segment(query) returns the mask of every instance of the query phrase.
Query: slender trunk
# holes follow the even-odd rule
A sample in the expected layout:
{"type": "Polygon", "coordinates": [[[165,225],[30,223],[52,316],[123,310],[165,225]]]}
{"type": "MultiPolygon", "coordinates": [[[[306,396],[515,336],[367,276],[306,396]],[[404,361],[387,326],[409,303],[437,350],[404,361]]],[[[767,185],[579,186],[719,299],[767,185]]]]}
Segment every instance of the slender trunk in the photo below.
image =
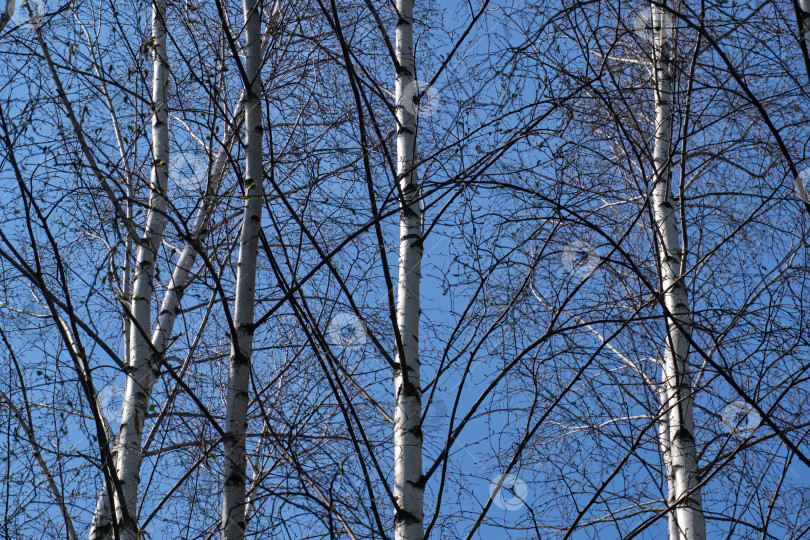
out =
{"type": "MultiPolygon", "coordinates": [[[[112,525],[110,502],[108,493],[105,482],[103,485],[98,497],[96,506],[88,535],[88,540],[106,540],[112,537],[112,525]]],[[[113,453],[113,460],[117,456],[113,453]]]]}
{"type": "MultiPolygon", "coordinates": [[[[113,537],[113,524],[111,506],[111,502],[106,482],[103,482],[91,523],[88,536],[89,540],[107,540],[113,537]]],[[[117,460],[117,451],[115,443],[116,435],[106,418],[102,415],[101,419],[104,424],[107,440],[113,442],[113,448],[111,448],[111,454],[113,462],[117,460]]],[[[103,412],[103,406],[97,399],[98,410],[103,412]]]]}
{"type": "MultiPolygon", "coordinates": [[[[88,536],[88,540],[106,540],[112,537],[113,528],[111,504],[106,482],[103,482],[97,501],[90,526],[88,536]]],[[[130,298],[131,290],[131,281],[132,239],[128,233],[125,237],[125,248],[121,294],[126,298],[130,298]]],[[[124,314],[122,318],[122,326],[125,354],[129,355],[130,347],[131,322],[128,315],[124,314]]],[[[132,176],[127,174],[127,216],[131,221],[133,214],[134,190],[132,184],[132,176]]],[[[109,441],[115,441],[116,435],[112,430],[107,420],[103,418],[109,441]]],[[[112,459],[117,462],[117,445],[113,444],[111,451],[112,459]]],[[[130,303],[126,302],[127,309],[131,309],[130,303]]]]}
{"type": "Polygon", "coordinates": [[[395,90],[397,122],[397,168],[400,196],[400,253],[397,307],[398,334],[402,342],[397,344],[397,367],[394,374],[396,405],[394,428],[394,501],[396,506],[394,522],[396,540],[421,540],[424,536],[423,511],[424,481],[422,475],[422,447],[420,365],[418,339],[422,246],[422,212],[420,206],[418,180],[415,169],[416,117],[416,103],[404,103],[406,99],[418,99],[416,92],[411,91],[415,76],[413,49],[413,0],[397,0],[398,20],[396,31],[396,86],[395,90]]]}
{"type": "Polygon", "coordinates": [[[801,13],[801,20],[803,28],[805,42],[810,50],[810,0],[799,0],[799,4],[801,13]]]}
{"type": "MultiPolygon", "coordinates": [[[[102,490],[102,495],[97,502],[97,506],[91,526],[90,540],[110,538],[112,534],[112,521],[110,509],[110,501],[105,483],[102,490]]],[[[82,353],[82,349],[66,321],[58,313],[51,311],[55,321],[60,328],[67,340],[67,344],[73,352],[73,358],[79,358],[82,353]]],[[[103,425],[107,441],[113,441],[115,434],[107,420],[102,413],[100,419],[103,425]]],[[[90,375],[81,364],[74,361],[74,367],[78,376],[85,381],[90,381],[90,375]]],[[[103,405],[95,395],[96,408],[99,412],[103,411],[103,405]]],[[[115,460],[115,455],[113,451],[111,459],[115,460]]]]}
{"type": "Polygon", "coordinates": [[[217,154],[211,170],[211,174],[206,196],[202,202],[190,231],[191,241],[186,244],[180,255],[173,271],[169,287],[162,302],[156,327],[152,337],[152,343],[157,354],[163,354],[170,344],[174,326],[184,291],[190,280],[190,273],[201,245],[207,236],[210,217],[215,203],[220,183],[225,171],[234,137],[234,129],[238,129],[239,120],[242,110],[241,99],[238,108],[234,115],[234,124],[226,126],[224,144],[217,154]]]}
{"type": "Polygon", "coordinates": [[[45,478],[47,484],[63,517],[66,528],[65,534],[68,540],[77,540],[77,536],[63,496],[41,453],[39,444],[36,439],[36,436],[31,424],[26,421],[22,413],[5,393],[0,390],[0,400],[4,400],[25,434],[31,446],[31,450],[40,468],[41,473],[45,478]]]}
{"type": "Polygon", "coordinates": [[[231,338],[227,392],[224,447],[224,474],[222,520],[222,539],[227,540],[240,540],[244,537],[246,526],[246,454],[245,439],[251,363],[257,257],[263,199],[262,116],[260,105],[261,77],[260,11],[257,0],[243,0],[246,42],[245,120],[246,128],[246,145],[245,198],[239,248],[234,309],[234,334],[231,338]]]}
{"type": "MultiPolygon", "coordinates": [[[[659,435],[659,443],[666,476],[667,492],[668,500],[670,495],[675,492],[674,487],[671,458],[669,433],[670,429],[669,416],[667,412],[667,394],[663,384],[658,387],[659,399],[659,403],[661,407],[661,413],[658,421],[659,435]]],[[[674,540],[679,539],[678,526],[675,512],[671,511],[667,513],[668,529],[668,538],[674,540]]]]}
{"type": "Polygon", "coordinates": [[[672,49],[670,41],[675,20],[664,10],[653,3],[652,7],[656,121],[654,147],[653,210],[659,255],[662,288],[667,312],[666,323],[667,332],[663,371],[663,409],[668,425],[661,439],[666,463],[669,462],[668,481],[670,506],[674,509],[675,523],[670,522],[670,540],[674,540],[672,533],[682,540],[705,540],[705,523],[700,496],[693,416],[693,402],[690,369],[688,364],[689,342],[692,326],[686,287],[682,275],[682,251],[678,234],[677,203],[671,192],[671,179],[672,85],[670,69],[672,49]]]}
{"type": "Polygon", "coordinates": [[[118,456],[116,468],[123,487],[124,502],[116,498],[116,510],[121,526],[121,536],[123,540],[137,539],[137,502],[140,467],[142,459],[141,450],[142,434],[151,383],[154,379],[157,366],[152,362],[149,335],[151,328],[151,304],[156,253],[161,243],[166,225],[165,216],[169,150],[167,88],[169,73],[166,43],[166,0],[154,0],[152,13],[153,63],[152,102],[153,106],[152,127],[152,159],[149,208],[145,233],[137,248],[137,257],[131,302],[133,322],[130,329],[129,374],[127,378],[118,443],[118,456]],[[123,504],[127,508],[130,519],[124,521],[123,504]]]}
{"type": "Polygon", "coordinates": [[[0,15],[0,32],[10,20],[13,14],[12,11],[17,3],[12,0],[5,0],[5,7],[3,11],[0,15]]]}
{"type": "MultiPolygon", "coordinates": [[[[219,187],[227,167],[232,146],[241,127],[245,97],[243,92],[229,121],[226,125],[222,144],[212,164],[205,196],[196,215],[194,223],[190,230],[190,240],[185,246],[174,268],[169,286],[161,305],[156,326],[152,336],[152,352],[158,355],[164,354],[170,344],[173,327],[184,291],[190,280],[190,270],[195,262],[198,251],[207,236],[210,217],[218,196],[219,187]]],[[[106,487],[102,487],[90,529],[89,540],[104,540],[111,537],[112,529],[112,522],[106,487]]],[[[147,403],[150,396],[156,370],[149,370],[144,390],[147,403]]],[[[130,350],[131,322],[129,317],[125,317],[125,350],[130,350]]],[[[262,48],[263,52],[269,43],[269,33],[263,37],[262,48]]],[[[127,216],[132,216],[132,200],[130,196],[127,216]]],[[[131,245],[128,237],[127,242],[127,253],[131,252],[131,245]]],[[[128,280],[125,279],[125,289],[128,293],[128,280]]],[[[113,449],[113,455],[117,456],[117,449],[113,449]]],[[[125,269],[127,277],[130,270],[125,269]]]]}
{"type": "MultiPolygon", "coordinates": [[[[190,233],[191,240],[184,247],[173,271],[169,287],[163,299],[155,329],[152,336],[153,352],[159,355],[165,353],[171,343],[171,337],[183,294],[190,280],[190,272],[198,253],[199,246],[203,243],[208,231],[209,222],[221,180],[225,172],[228,161],[229,152],[239,125],[242,112],[242,99],[233,116],[233,123],[226,126],[224,143],[218,152],[211,169],[211,173],[206,196],[198,211],[190,233]]],[[[103,540],[110,537],[112,526],[106,488],[102,488],[97,504],[90,530],[89,540],[103,540]]],[[[148,401],[154,381],[155,371],[150,370],[147,376],[145,392],[148,401]]],[[[131,326],[129,318],[125,317],[125,330],[131,326]]],[[[125,334],[125,343],[130,343],[130,332],[125,334]]],[[[128,279],[125,279],[125,290],[128,290],[128,279]]],[[[113,448],[113,454],[117,456],[117,450],[113,448]]]]}

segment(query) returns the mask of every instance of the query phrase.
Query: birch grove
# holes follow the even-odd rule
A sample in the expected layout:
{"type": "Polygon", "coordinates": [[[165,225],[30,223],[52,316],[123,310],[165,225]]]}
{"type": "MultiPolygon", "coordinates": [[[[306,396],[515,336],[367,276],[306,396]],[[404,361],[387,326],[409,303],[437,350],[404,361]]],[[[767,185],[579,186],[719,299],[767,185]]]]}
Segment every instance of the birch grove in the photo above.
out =
{"type": "Polygon", "coordinates": [[[0,283],[0,414],[2,461],[0,538],[217,538],[486,539],[515,538],[804,538],[808,529],[810,356],[807,327],[810,31],[808,3],[650,2],[480,1],[460,5],[426,1],[202,2],[7,2],[0,18],[0,283]]]}

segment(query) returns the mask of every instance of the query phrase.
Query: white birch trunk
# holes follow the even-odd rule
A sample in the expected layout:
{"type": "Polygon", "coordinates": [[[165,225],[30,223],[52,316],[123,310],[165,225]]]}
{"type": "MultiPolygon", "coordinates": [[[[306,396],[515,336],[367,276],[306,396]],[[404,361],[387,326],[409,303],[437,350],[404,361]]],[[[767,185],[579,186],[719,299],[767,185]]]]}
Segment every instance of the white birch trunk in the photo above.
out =
{"type": "Polygon", "coordinates": [[[149,208],[145,233],[138,246],[131,304],[133,322],[130,327],[129,375],[127,379],[122,414],[122,422],[118,440],[116,469],[122,485],[123,501],[116,496],[116,512],[121,528],[121,539],[126,540],[136,540],[138,536],[137,523],[137,500],[140,475],[142,434],[151,383],[154,379],[157,367],[151,359],[151,349],[149,341],[151,328],[151,300],[153,293],[154,266],[157,250],[161,244],[166,224],[165,216],[169,150],[167,88],[169,73],[166,43],[166,0],[154,0],[152,16],[153,61],[152,101],[154,109],[152,120],[152,159],[149,208]],[[123,512],[124,504],[128,512],[123,512]]]}
{"type": "MultiPolygon", "coordinates": [[[[667,412],[667,395],[664,385],[662,384],[658,386],[659,402],[662,411],[658,421],[659,435],[659,444],[661,451],[666,477],[668,503],[670,494],[674,493],[674,487],[672,469],[669,434],[670,428],[669,414],[667,412]]],[[[679,538],[678,525],[675,511],[667,512],[668,530],[668,538],[675,540],[679,538]]]]}
{"type": "MultiPolygon", "coordinates": [[[[204,241],[208,231],[209,222],[221,180],[227,167],[229,153],[242,112],[242,99],[234,113],[232,123],[226,126],[224,141],[212,165],[210,179],[205,198],[197,214],[190,232],[191,241],[186,244],[175,266],[169,286],[161,305],[156,326],[152,336],[152,342],[155,352],[162,355],[169,347],[174,326],[184,291],[190,280],[190,272],[196,260],[198,246],[204,241]]],[[[106,487],[100,493],[90,530],[89,540],[103,540],[110,537],[112,527],[106,487]]],[[[149,370],[144,391],[148,402],[156,373],[157,365],[154,370],[149,370]]],[[[128,317],[125,321],[125,329],[131,326],[128,317]]],[[[125,342],[130,343],[130,334],[126,334],[125,342]]],[[[118,450],[113,449],[115,456],[118,450]]]]}
{"type": "MultiPolygon", "coordinates": [[[[106,483],[104,483],[98,497],[96,506],[88,535],[88,540],[105,540],[112,537],[112,524],[110,503],[106,483]]],[[[117,455],[113,455],[114,460],[117,455]]]]}
{"type": "MultiPolygon", "coordinates": [[[[186,244],[175,266],[169,286],[162,302],[156,327],[152,339],[153,347],[159,354],[163,354],[169,347],[174,326],[184,291],[190,280],[190,272],[196,260],[199,246],[203,243],[208,232],[209,222],[221,180],[225,172],[234,136],[232,125],[227,125],[225,132],[225,142],[217,154],[211,169],[211,174],[206,196],[202,202],[190,231],[191,241],[186,244]]],[[[234,117],[236,124],[242,109],[241,99],[234,117]]]]}
{"type": "Polygon", "coordinates": [[[406,103],[405,100],[417,100],[417,95],[412,86],[415,78],[413,35],[413,0],[397,0],[398,20],[396,31],[396,84],[395,91],[397,124],[397,170],[400,193],[400,254],[397,305],[397,323],[402,348],[397,347],[397,367],[394,373],[396,407],[394,423],[394,501],[396,506],[394,519],[395,539],[400,540],[420,540],[424,537],[423,508],[422,446],[420,364],[418,340],[422,246],[422,213],[419,198],[418,178],[415,170],[416,118],[413,113],[418,110],[416,103],[406,103]]]}
{"type": "MultiPolygon", "coordinates": [[[[103,482],[97,501],[90,526],[88,536],[88,540],[105,540],[112,538],[113,528],[111,505],[106,482],[103,482]]],[[[130,299],[131,280],[130,276],[131,268],[131,257],[132,243],[130,235],[126,235],[125,244],[125,257],[123,273],[122,295],[130,299]]],[[[124,351],[129,355],[130,345],[131,322],[128,315],[124,314],[122,318],[122,327],[124,342],[124,351]]],[[[127,216],[132,219],[132,204],[134,195],[132,186],[128,183],[127,189],[128,201],[127,216]]],[[[112,430],[106,418],[102,417],[107,433],[108,441],[115,442],[116,434],[112,430]]],[[[113,461],[117,461],[117,444],[112,444],[111,453],[113,461]]],[[[125,305],[130,308],[129,301],[125,305]]],[[[104,410],[100,405],[98,410],[104,410]]],[[[130,176],[127,182],[131,182],[130,176]]]]}
{"type": "Polygon", "coordinates": [[[260,12],[257,0],[244,0],[243,5],[245,23],[246,49],[245,67],[247,78],[245,92],[246,157],[245,196],[238,259],[234,312],[235,335],[231,335],[231,349],[227,387],[224,447],[224,472],[222,518],[222,539],[227,540],[240,540],[244,538],[246,527],[246,452],[245,439],[251,363],[257,258],[263,196],[262,119],[260,96],[261,90],[261,61],[260,12]]]}
{"type": "Polygon", "coordinates": [[[10,20],[13,14],[12,11],[16,6],[16,2],[13,0],[5,0],[5,7],[3,11],[0,15],[0,31],[2,31],[5,26],[10,20]]]}
{"type": "MultiPolygon", "coordinates": [[[[105,540],[112,537],[112,516],[110,500],[107,490],[107,483],[103,482],[91,523],[88,536],[89,540],[105,540]]],[[[122,272],[122,289],[121,293],[126,299],[131,299],[132,241],[132,236],[127,233],[125,243],[124,265],[122,272]]],[[[127,207],[126,214],[130,222],[133,216],[134,193],[132,176],[127,168],[127,207]]],[[[130,346],[131,322],[126,312],[122,318],[122,327],[125,355],[129,354],[130,346]]],[[[116,136],[119,141],[119,147],[121,151],[122,160],[125,159],[116,117],[111,114],[113,123],[116,127],[116,136]]],[[[115,441],[116,435],[110,427],[106,419],[102,417],[107,433],[108,441],[115,441]]],[[[112,444],[111,453],[113,461],[117,461],[117,445],[112,444]]],[[[127,309],[132,309],[128,300],[125,305],[127,309]]],[[[112,105],[108,98],[108,107],[113,110],[112,105]]]]}
{"type": "Polygon", "coordinates": [[[805,41],[810,50],[810,0],[799,0],[799,5],[802,13],[801,14],[803,28],[805,41]]]}
{"type": "Polygon", "coordinates": [[[671,314],[666,321],[667,334],[663,370],[663,409],[668,427],[659,439],[663,444],[664,462],[668,464],[669,505],[674,508],[674,525],[671,518],[669,523],[670,539],[705,540],[705,523],[698,484],[698,466],[694,435],[693,404],[690,369],[688,364],[689,342],[692,326],[686,288],[682,276],[682,253],[678,231],[677,214],[677,202],[671,192],[671,169],[672,95],[670,66],[672,50],[670,40],[675,21],[665,10],[653,4],[651,8],[653,27],[653,51],[656,117],[653,161],[655,169],[652,199],[656,236],[659,247],[662,286],[666,309],[671,314]]]}

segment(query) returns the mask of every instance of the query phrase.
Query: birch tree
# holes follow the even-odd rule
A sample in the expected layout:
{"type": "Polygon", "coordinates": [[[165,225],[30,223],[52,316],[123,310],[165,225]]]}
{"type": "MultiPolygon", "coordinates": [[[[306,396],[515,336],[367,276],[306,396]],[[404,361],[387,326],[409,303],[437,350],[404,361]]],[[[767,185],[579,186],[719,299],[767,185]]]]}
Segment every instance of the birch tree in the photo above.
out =
{"type": "Polygon", "coordinates": [[[247,427],[252,348],[253,344],[256,271],[263,196],[264,167],[263,163],[261,95],[262,91],[261,68],[261,9],[257,0],[245,0],[243,9],[245,26],[245,54],[244,75],[246,144],[245,149],[244,206],[240,233],[233,321],[231,328],[231,352],[228,367],[228,382],[226,399],[223,500],[222,505],[222,539],[227,540],[242,540],[247,526],[246,503],[246,458],[245,439],[247,427]]]}
{"type": "Polygon", "coordinates": [[[659,258],[660,279],[666,317],[667,337],[663,365],[663,387],[662,415],[667,425],[661,437],[670,490],[668,497],[669,506],[675,510],[669,529],[670,538],[704,539],[706,535],[699,487],[698,464],[694,432],[692,381],[688,358],[691,334],[690,308],[684,279],[683,248],[679,238],[677,201],[672,193],[671,183],[672,109],[673,103],[672,80],[670,64],[673,48],[671,42],[677,27],[676,21],[663,7],[653,4],[651,8],[655,91],[655,127],[653,156],[652,201],[659,258]]]}
{"type": "Polygon", "coordinates": [[[396,78],[395,95],[397,110],[397,161],[398,193],[400,208],[400,255],[397,300],[396,365],[394,369],[394,381],[396,400],[396,411],[394,419],[394,496],[395,512],[394,519],[395,537],[399,540],[420,540],[424,537],[423,506],[424,482],[422,476],[422,435],[419,342],[420,290],[422,246],[422,216],[415,156],[416,151],[417,119],[415,113],[420,95],[415,80],[413,26],[414,0],[397,0],[396,50],[395,67],[396,78]]]}
{"type": "Polygon", "coordinates": [[[152,160],[149,205],[145,232],[138,245],[131,301],[132,321],[130,326],[129,375],[127,379],[117,451],[118,455],[116,467],[123,489],[124,499],[116,498],[115,506],[121,528],[122,539],[134,539],[138,538],[137,505],[140,475],[142,434],[148,402],[149,390],[156,376],[158,366],[152,354],[150,339],[154,268],[157,250],[161,242],[166,226],[169,151],[168,100],[169,69],[167,53],[166,2],[158,0],[152,6],[153,71],[152,76],[152,160]]]}
{"type": "Polygon", "coordinates": [[[655,3],[483,2],[470,4],[345,2],[339,0],[265,5],[253,2],[165,3],[167,183],[157,186],[161,132],[153,133],[158,76],[156,29],[142,7],[106,2],[46,8],[37,25],[9,21],[2,29],[0,123],[0,319],[7,370],[0,370],[0,501],[0,534],[15,538],[166,536],[181,538],[306,537],[316,538],[697,537],[702,507],[705,536],[799,538],[807,528],[807,377],[806,222],[794,180],[806,161],[806,76],[796,10],[788,4],[655,3]],[[178,160],[200,155],[204,170],[178,174],[178,160]],[[119,425],[130,450],[111,440],[119,425]]]}

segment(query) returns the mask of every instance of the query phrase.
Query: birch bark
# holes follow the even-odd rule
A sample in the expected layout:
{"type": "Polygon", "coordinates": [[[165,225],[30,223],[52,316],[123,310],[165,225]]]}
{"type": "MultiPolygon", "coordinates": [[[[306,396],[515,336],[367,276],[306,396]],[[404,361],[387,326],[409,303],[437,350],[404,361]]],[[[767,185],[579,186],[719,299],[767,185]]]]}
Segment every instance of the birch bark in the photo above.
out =
{"type": "Polygon", "coordinates": [[[130,326],[129,374],[127,378],[122,413],[122,421],[118,439],[116,470],[121,481],[124,500],[116,496],[115,505],[117,516],[121,525],[121,539],[136,540],[138,536],[137,519],[137,500],[140,477],[142,433],[150,388],[158,367],[152,360],[149,333],[151,329],[151,303],[154,287],[154,266],[156,255],[165,231],[166,221],[169,146],[167,88],[169,80],[169,70],[167,53],[166,12],[166,0],[154,0],[152,7],[153,76],[152,85],[152,162],[150,180],[150,199],[145,232],[138,245],[131,304],[133,322],[130,326]],[[128,512],[124,514],[121,509],[125,504],[128,512]],[[125,515],[131,516],[129,520],[123,520],[125,515]]]}
{"type": "Polygon", "coordinates": [[[167,89],[169,78],[169,68],[166,50],[166,0],[155,0],[152,6],[152,61],[153,65],[152,84],[152,163],[150,181],[149,211],[146,220],[146,229],[138,245],[132,292],[131,306],[133,322],[130,326],[129,373],[127,378],[121,417],[121,428],[118,437],[116,470],[121,481],[124,501],[116,495],[115,506],[123,540],[138,539],[137,505],[141,463],[141,441],[150,388],[157,366],[152,362],[149,335],[151,328],[151,303],[154,286],[155,258],[166,228],[166,193],[168,181],[169,144],[167,89]],[[125,505],[128,512],[120,510],[125,505]],[[125,521],[125,514],[131,517],[125,521]]]}
{"type": "Polygon", "coordinates": [[[664,462],[668,465],[668,501],[674,515],[674,522],[669,518],[670,540],[705,540],[705,523],[700,495],[696,446],[694,436],[693,403],[691,376],[688,362],[689,342],[692,326],[687,292],[683,277],[683,256],[678,233],[677,202],[671,191],[672,78],[671,73],[672,38],[675,20],[670,14],[656,4],[651,5],[653,27],[653,54],[656,110],[653,161],[654,168],[652,201],[664,301],[668,315],[666,319],[666,338],[663,371],[663,410],[667,424],[659,439],[663,445],[664,462]]]}
{"type": "Polygon", "coordinates": [[[0,32],[10,20],[13,14],[12,12],[15,7],[16,3],[14,0],[5,0],[5,7],[3,11],[0,15],[0,32]]]}
{"type": "Polygon", "coordinates": [[[422,474],[422,447],[420,365],[418,341],[420,310],[420,287],[422,250],[422,215],[415,164],[417,93],[414,88],[413,0],[397,0],[398,21],[396,29],[396,83],[395,91],[397,124],[397,170],[400,195],[400,253],[397,304],[397,328],[401,343],[397,343],[397,367],[394,373],[396,408],[394,422],[394,487],[393,491],[395,507],[394,526],[396,540],[421,540],[424,536],[423,511],[424,481],[422,474]]]}
{"type": "Polygon", "coordinates": [[[263,199],[262,116],[260,99],[261,87],[260,67],[261,63],[260,9],[257,0],[243,0],[246,39],[245,80],[246,167],[245,176],[245,198],[239,248],[234,309],[235,335],[231,335],[231,349],[227,387],[224,447],[224,475],[222,517],[222,539],[227,540],[240,540],[244,538],[246,527],[246,451],[245,440],[251,363],[257,258],[263,199]]]}
{"type": "Polygon", "coordinates": [[[805,41],[809,49],[810,47],[810,0],[799,0],[799,5],[801,10],[801,14],[804,36],[805,41]]]}
{"type": "MultiPolygon", "coordinates": [[[[221,181],[225,171],[236,131],[241,123],[242,103],[241,98],[232,122],[226,126],[223,146],[219,150],[213,163],[205,198],[198,211],[190,231],[190,239],[183,249],[173,271],[169,287],[162,301],[156,326],[152,336],[152,354],[163,355],[171,343],[171,337],[184,291],[191,279],[190,273],[197,257],[199,246],[203,243],[208,232],[210,218],[221,181]]],[[[103,489],[99,496],[88,540],[102,540],[110,537],[112,524],[107,499],[106,489],[103,489]]],[[[146,402],[148,402],[157,371],[158,365],[147,373],[145,385],[146,402]]],[[[131,333],[126,338],[126,342],[130,341],[131,333]]]]}

